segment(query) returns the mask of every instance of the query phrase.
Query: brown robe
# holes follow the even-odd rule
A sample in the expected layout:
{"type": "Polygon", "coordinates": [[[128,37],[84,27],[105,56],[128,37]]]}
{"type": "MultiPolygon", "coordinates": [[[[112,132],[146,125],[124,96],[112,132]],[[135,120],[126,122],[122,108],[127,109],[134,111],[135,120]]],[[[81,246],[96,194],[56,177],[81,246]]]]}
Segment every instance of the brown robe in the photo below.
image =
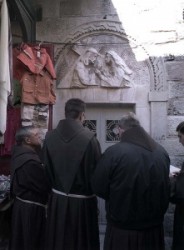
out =
{"type": "Polygon", "coordinates": [[[45,243],[46,210],[43,206],[35,205],[34,202],[43,204],[44,206],[48,200],[48,196],[50,189],[50,185],[49,181],[46,176],[44,168],[36,152],[28,148],[21,146],[15,146],[12,154],[11,167],[11,192],[14,199],[12,214],[12,224],[10,242],[10,250],[43,250],[45,243]],[[16,197],[33,202],[33,203],[26,203],[16,198],[16,197]]]}
{"type": "MultiPolygon", "coordinates": [[[[68,194],[73,194],[89,196],[93,194],[91,186],[91,177],[96,167],[96,164],[101,154],[100,146],[94,134],[85,128],[78,122],[72,119],[67,119],[59,121],[57,128],[47,134],[44,145],[44,155],[45,163],[53,188],[61,192],[68,194]]],[[[75,198],[53,193],[52,192],[50,199],[48,213],[47,238],[46,245],[46,249],[51,250],[64,250],[69,249],[92,250],[99,250],[99,244],[98,218],[97,209],[97,197],[87,198],[75,198]]]]}

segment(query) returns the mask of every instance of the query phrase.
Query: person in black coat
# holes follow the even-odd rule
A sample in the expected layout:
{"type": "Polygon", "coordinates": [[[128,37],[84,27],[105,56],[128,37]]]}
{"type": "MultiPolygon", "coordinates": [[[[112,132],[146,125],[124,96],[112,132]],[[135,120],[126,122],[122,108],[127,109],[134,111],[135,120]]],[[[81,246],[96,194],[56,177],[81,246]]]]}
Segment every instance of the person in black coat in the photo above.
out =
{"type": "MultiPolygon", "coordinates": [[[[172,250],[183,250],[184,248],[184,163],[183,163],[180,171],[176,173],[175,172],[171,178],[171,184],[172,190],[170,199],[171,203],[175,204],[174,220],[173,233],[173,237],[172,250]]],[[[176,130],[178,134],[179,141],[184,147],[184,122],[182,122],[177,126],[176,130]]]]}
{"type": "Polygon", "coordinates": [[[11,184],[10,188],[11,194],[14,199],[12,214],[12,225],[9,250],[40,250],[44,249],[45,239],[45,235],[46,213],[48,197],[50,189],[50,184],[45,173],[44,167],[38,155],[41,148],[41,141],[38,129],[31,126],[23,127],[18,130],[15,137],[17,143],[12,150],[11,167],[11,184]]]}
{"type": "Polygon", "coordinates": [[[119,123],[119,130],[121,138],[120,142],[110,147],[105,151],[96,168],[92,181],[93,190],[97,195],[106,200],[106,209],[107,225],[104,243],[104,250],[164,250],[164,238],[163,225],[164,215],[169,205],[170,185],[169,177],[170,161],[168,154],[163,147],[154,141],[141,126],[139,122],[134,115],[130,113],[122,118],[119,123]]]}

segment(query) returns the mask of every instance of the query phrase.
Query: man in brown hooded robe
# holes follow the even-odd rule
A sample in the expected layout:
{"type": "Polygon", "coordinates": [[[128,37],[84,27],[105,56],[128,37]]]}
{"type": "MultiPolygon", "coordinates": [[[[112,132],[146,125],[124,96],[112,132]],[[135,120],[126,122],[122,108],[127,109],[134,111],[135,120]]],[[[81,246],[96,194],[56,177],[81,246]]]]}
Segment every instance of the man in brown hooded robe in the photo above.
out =
{"type": "Polygon", "coordinates": [[[44,144],[44,160],[47,171],[52,184],[52,191],[48,207],[48,216],[47,233],[46,250],[73,250],[77,249],[84,250],[99,250],[99,237],[98,224],[97,203],[97,199],[92,190],[91,185],[91,178],[96,166],[96,164],[101,155],[101,152],[99,144],[94,133],[83,127],[83,123],[85,118],[85,103],[79,99],[74,98],[67,101],[65,107],[65,115],[66,119],[60,120],[58,125],[54,130],[47,133],[44,144]]]}
{"type": "Polygon", "coordinates": [[[15,137],[17,143],[14,147],[12,152],[11,167],[11,193],[14,199],[12,214],[12,224],[10,242],[10,250],[44,250],[45,240],[46,212],[49,192],[51,188],[49,181],[46,175],[44,167],[39,157],[39,153],[41,148],[41,141],[38,129],[31,126],[23,127],[18,130],[15,137]]]}

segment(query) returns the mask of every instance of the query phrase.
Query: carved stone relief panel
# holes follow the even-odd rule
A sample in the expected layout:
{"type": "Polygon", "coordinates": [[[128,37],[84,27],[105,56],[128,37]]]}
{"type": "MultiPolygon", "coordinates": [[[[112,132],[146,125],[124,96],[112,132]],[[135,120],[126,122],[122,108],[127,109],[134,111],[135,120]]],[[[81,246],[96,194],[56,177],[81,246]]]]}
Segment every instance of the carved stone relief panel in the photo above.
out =
{"type": "Polygon", "coordinates": [[[68,89],[79,89],[100,88],[105,89],[130,88],[141,85],[149,85],[152,91],[164,91],[164,75],[160,58],[151,58],[143,47],[139,45],[134,39],[126,35],[119,22],[108,21],[104,22],[100,21],[84,25],[67,38],[63,44],[57,45],[55,47],[55,61],[57,76],[57,88],[68,89]],[[136,59],[136,51],[143,53],[145,59],[141,61],[136,59]]]}
{"type": "Polygon", "coordinates": [[[155,57],[151,56],[153,57],[149,57],[149,62],[150,60],[151,67],[153,70],[153,78],[154,78],[150,86],[150,91],[157,92],[162,92],[167,90],[168,88],[168,86],[166,84],[166,75],[165,70],[164,61],[162,57],[155,57]]]}

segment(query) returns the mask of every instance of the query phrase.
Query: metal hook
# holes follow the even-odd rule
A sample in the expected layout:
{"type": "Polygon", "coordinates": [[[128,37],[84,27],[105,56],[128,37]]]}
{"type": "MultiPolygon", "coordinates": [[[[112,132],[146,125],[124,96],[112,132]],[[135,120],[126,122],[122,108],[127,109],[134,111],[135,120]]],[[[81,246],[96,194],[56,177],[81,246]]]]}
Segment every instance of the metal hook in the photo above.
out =
{"type": "Polygon", "coordinates": [[[38,46],[39,48],[40,50],[40,48],[43,43],[43,41],[41,41],[38,46]]]}

